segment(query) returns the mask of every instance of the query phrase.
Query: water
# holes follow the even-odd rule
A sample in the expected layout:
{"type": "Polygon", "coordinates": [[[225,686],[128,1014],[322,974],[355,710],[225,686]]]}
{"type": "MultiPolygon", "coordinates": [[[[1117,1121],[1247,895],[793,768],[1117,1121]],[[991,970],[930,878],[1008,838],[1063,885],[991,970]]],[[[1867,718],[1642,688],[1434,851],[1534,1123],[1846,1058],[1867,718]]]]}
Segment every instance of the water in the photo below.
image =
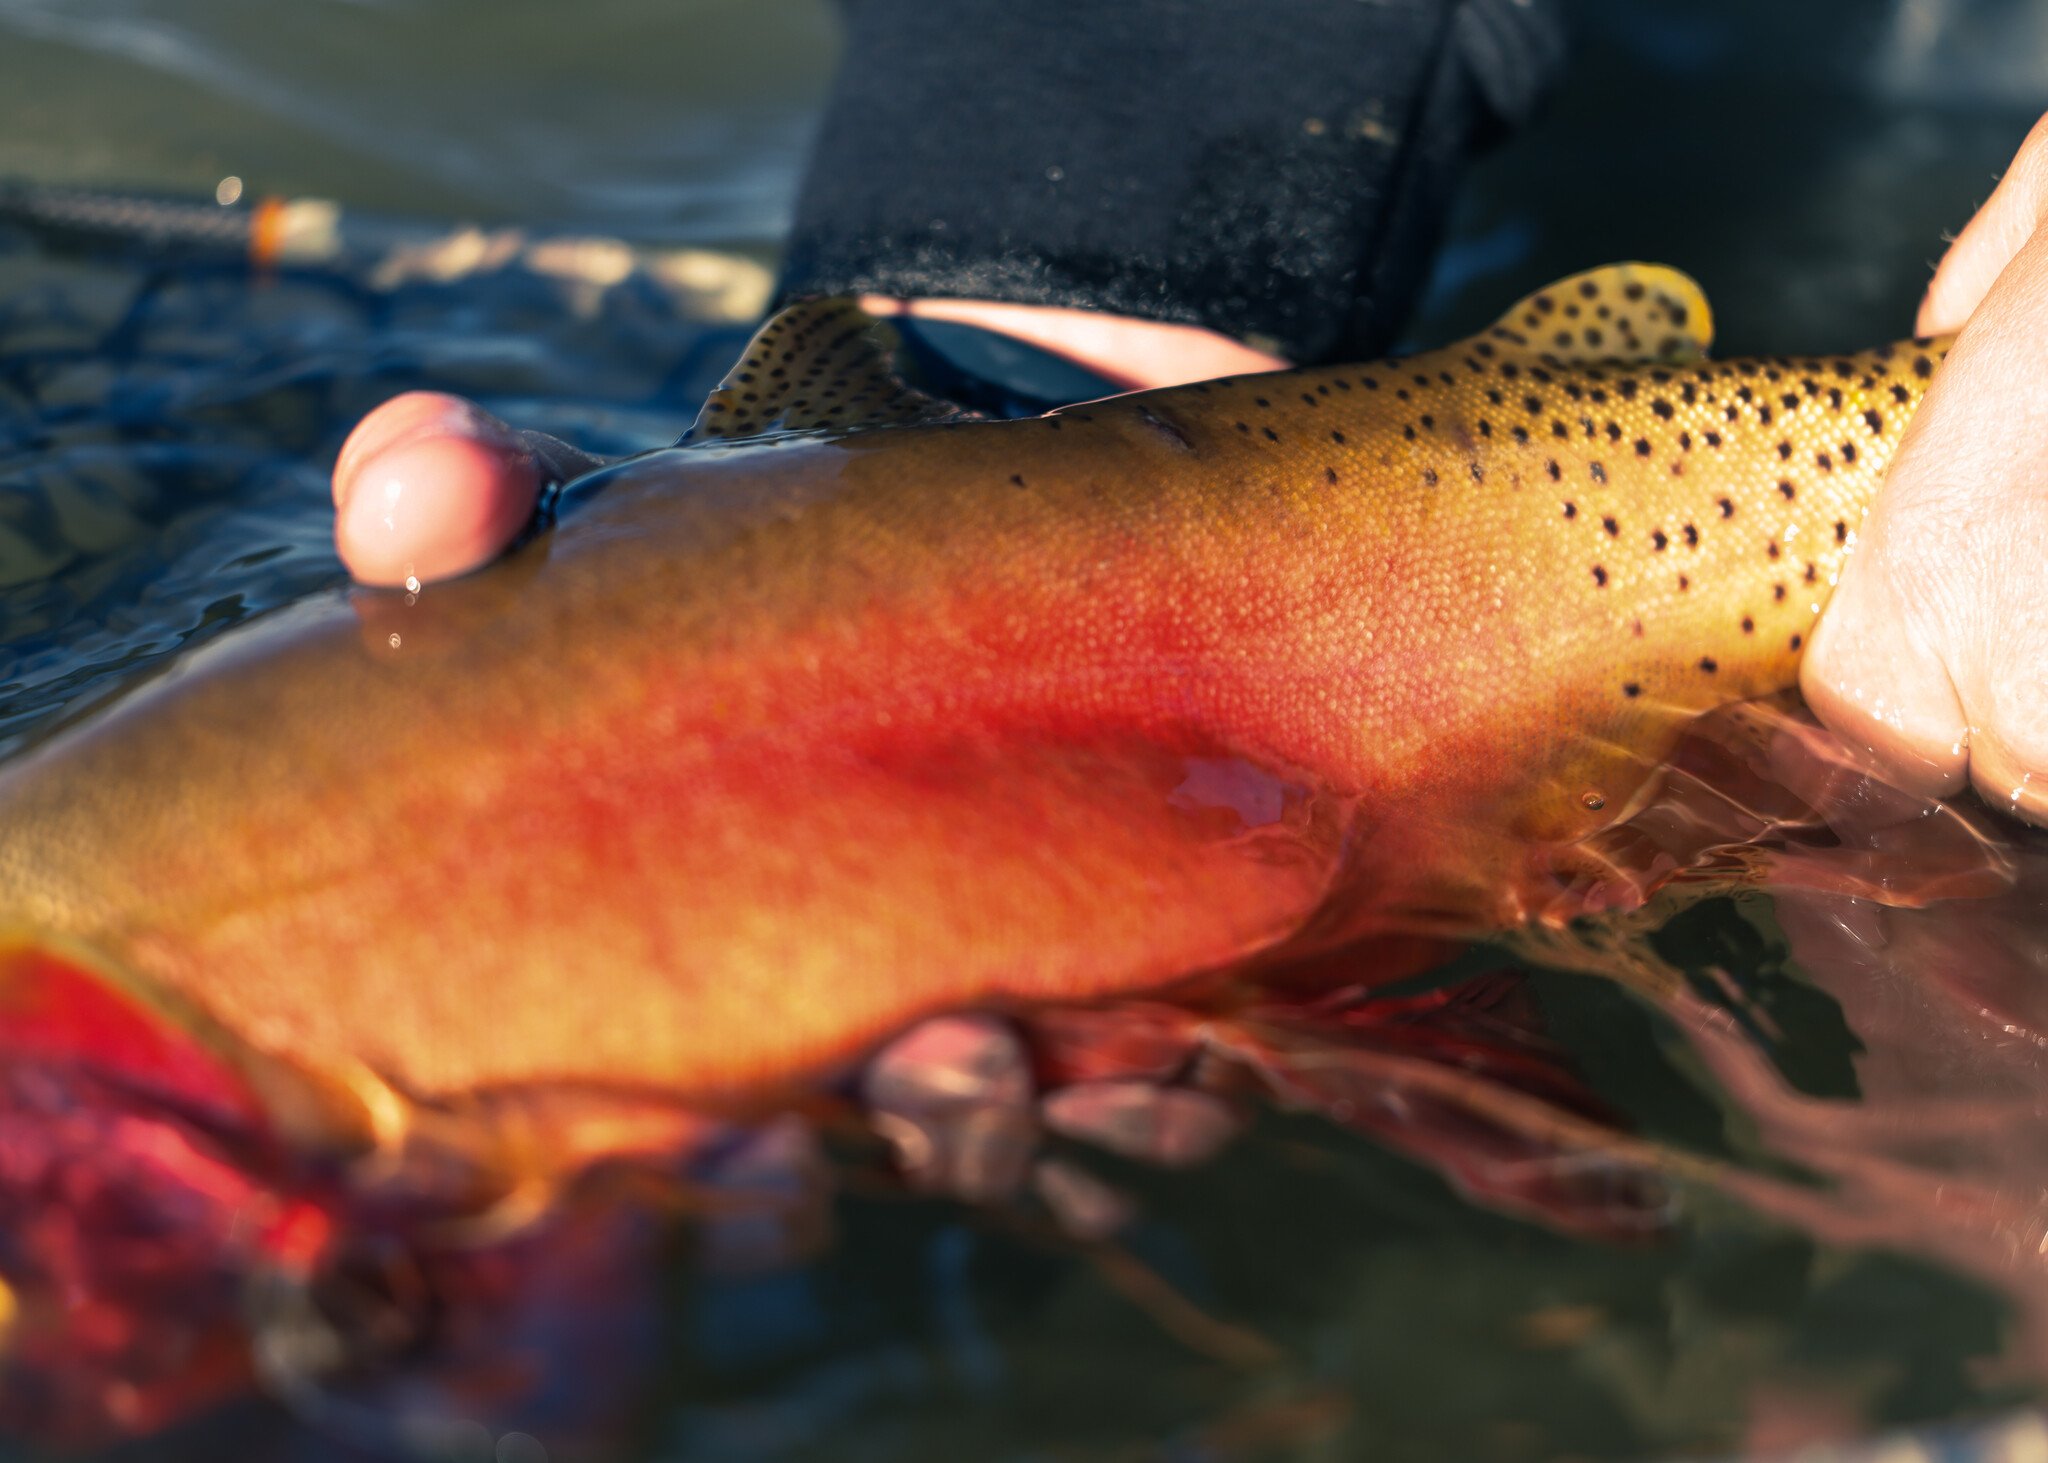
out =
{"type": "MultiPolygon", "coordinates": [[[[506,1251],[370,1246],[313,1298],[252,1288],[234,1266],[112,1289],[146,1320],[136,1350],[109,1318],[55,1369],[85,1399],[55,1413],[76,1426],[112,1406],[144,1437],[109,1456],[828,1458],[1662,1458],[1982,1421],[2014,1455],[2040,1435],[2009,1416],[2048,1385],[2042,1113],[2043,842],[1973,812],[1933,813],[1837,773],[1792,715],[1703,736],[1673,838],[1759,842],[1770,891],[1691,902],[1643,940],[1587,931],[1547,951],[1488,947],[1344,1016],[1284,1004],[1241,1021],[1238,1065],[1166,1082],[1216,1100],[1174,1120],[1245,1128],[1205,1161],[1175,1167],[1117,1152],[1117,1124],[1018,1125],[1004,1037],[970,1025],[897,1075],[969,1063],[970,1113],[910,1111],[946,1160],[923,1171],[929,1189],[1023,1195],[985,1203],[907,1191],[873,1143],[838,1127],[821,1157],[792,1129],[729,1142],[705,1162],[731,1186],[804,1193],[815,1162],[839,1174],[837,1197],[691,1226],[692,1244],[636,1208],[594,1202],[506,1251]],[[191,1359],[254,1326],[259,1371],[191,1359]],[[336,1333],[357,1349],[353,1370],[321,1363],[336,1333]],[[1877,900],[1968,891],[1915,912],[1877,900]],[[2007,891],[1978,898],[1987,868],[2010,871],[2007,891]],[[1791,821],[1759,836],[1754,808],[1791,821]]],[[[29,737],[225,627],[341,580],[327,543],[326,464],[352,420],[406,386],[446,388],[604,451],[666,442],[731,355],[742,331],[644,276],[602,290],[519,269],[374,288],[358,271],[299,270],[258,281],[236,267],[60,255],[17,233],[0,243],[0,738],[29,737]]],[[[220,176],[400,217],[575,228],[652,244],[771,250],[830,59],[828,15],[795,2],[547,7],[333,2],[276,16],[225,0],[161,5],[0,0],[0,175],[211,192],[220,176]]],[[[1718,305],[1723,350],[1836,350],[1904,332],[1943,231],[1965,220],[2044,103],[2048,27],[2023,3],[1655,6],[1589,3],[1574,82],[1545,121],[1479,166],[1413,334],[1434,340],[1481,322],[1525,287],[1605,257],[1664,258],[1694,270],[1718,305]]],[[[1041,1048],[1077,1053],[1063,1085],[1107,1062],[1156,1103],[1185,1033],[1133,1058],[1139,1012],[1032,1030],[1041,1048]]],[[[179,1233],[218,1262],[203,1222],[179,1233]]]]}

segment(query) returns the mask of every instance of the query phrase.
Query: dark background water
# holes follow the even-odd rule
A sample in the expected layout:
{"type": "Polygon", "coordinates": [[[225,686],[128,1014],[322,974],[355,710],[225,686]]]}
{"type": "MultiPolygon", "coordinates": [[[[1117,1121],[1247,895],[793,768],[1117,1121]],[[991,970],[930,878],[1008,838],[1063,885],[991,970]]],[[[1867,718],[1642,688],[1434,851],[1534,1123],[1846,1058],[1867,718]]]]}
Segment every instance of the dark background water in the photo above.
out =
{"type": "MultiPolygon", "coordinates": [[[[838,1244],[816,1264],[745,1281],[706,1279],[679,1263],[634,1315],[635,1364],[603,1379],[632,1397],[602,1451],[659,1458],[1636,1458],[1728,1452],[1802,1398],[1844,1419],[1834,1432],[1994,1415],[2042,1390],[2026,1367],[1997,1371],[2014,1329],[2012,1296],[1925,1253],[1828,1242],[1709,1194],[1689,1196],[1662,1242],[1626,1248],[1568,1238],[1465,1200],[1432,1172],[1309,1117],[1273,1114],[1215,1164],[1179,1174],[1110,1165],[1145,1206],[1132,1248],[1190,1298],[1271,1341],[1282,1362],[1232,1367],[1174,1337],[1083,1262],[949,1204],[845,1199],[838,1244]]],[[[474,278],[375,291],[341,271],[255,281],[233,266],[155,272],[132,258],[74,255],[16,231],[0,244],[0,735],[19,735],[102,695],[182,645],[340,577],[326,545],[325,470],[346,427],[375,400],[412,384],[467,391],[510,416],[616,451],[672,436],[739,337],[664,294],[617,290],[594,304],[530,279],[474,278]]],[[[574,8],[461,0],[325,0],[282,7],[243,0],[0,0],[0,177],[208,194],[231,173],[253,194],[315,194],[431,227],[480,220],[772,254],[833,53],[829,10],[808,0],[602,0],[574,8]]],[[[2048,99],[2048,7],[2008,0],[1817,4],[1586,0],[1570,82],[1544,119],[1478,165],[1413,334],[1430,341],[1480,323],[1524,288],[1605,258],[1665,259],[1697,274],[1718,306],[1723,349],[1822,351],[1904,333],[1945,232],[1964,223],[2048,99]]],[[[1613,989],[1559,974],[1537,980],[1547,1016],[1595,1087],[1640,1129],[1713,1151],[1754,1146],[1753,1127],[1662,1016],[1613,989]]],[[[1823,1087],[1862,1058],[1838,1008],[1801,977],[1767,904],[1710,906],[1680,936],[1752,980],[1785,986],[1793,1068],[1823,1087]]],[[[291,1455],[351,1456],[333,1426],[252,1423],[246,1408],[123,1456],[291,1455]]],[[[489,1456],[473,1436],[428,1452],[489,1456]]]]}

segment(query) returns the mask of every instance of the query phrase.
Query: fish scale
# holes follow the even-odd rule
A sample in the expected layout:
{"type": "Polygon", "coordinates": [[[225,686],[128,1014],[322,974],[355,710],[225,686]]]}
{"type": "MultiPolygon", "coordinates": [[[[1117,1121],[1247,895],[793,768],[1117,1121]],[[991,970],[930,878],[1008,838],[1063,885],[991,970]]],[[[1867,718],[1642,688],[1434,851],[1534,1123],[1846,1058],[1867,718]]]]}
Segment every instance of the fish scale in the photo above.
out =
{"type": "Polygon", "coordinates": [[[560,524],[485,573],[408,598],[318,601],[221,639],[157,681],[0,769],[0,920],[24,947],[63,949],[297,1072],[375,1074],[413,1096],[451,1100],[486,1089],[611,1085],[701,1098],[818,1071],[936,1008],[1136,993],[1203,972],[1250,970],[1381,930],[1476,931],[1570,911],[1585,842],[1637,806],[1687,718],[1720,703],[1793,685],[1799,652],[1946,342],[1925,340],[1842,357],[1706,362],[1707,303],[1675,270],[1624,264],[1559,282],[1471,341],[1403,360],[1228,379],[1107,400],[1020,422],[973,422],[898,382],[873,324],[843,301],[800,304],[765,327],[679,447],[608,469],[568,491],[560,524]]]}

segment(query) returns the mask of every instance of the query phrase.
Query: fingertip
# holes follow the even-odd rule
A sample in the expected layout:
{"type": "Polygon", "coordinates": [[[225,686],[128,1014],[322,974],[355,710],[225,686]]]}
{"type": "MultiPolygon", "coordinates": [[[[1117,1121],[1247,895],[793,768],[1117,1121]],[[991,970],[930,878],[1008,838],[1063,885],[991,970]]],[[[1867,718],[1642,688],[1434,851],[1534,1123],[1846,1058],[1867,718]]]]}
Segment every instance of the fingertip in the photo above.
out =
{"type": "Polygon", "coordinates": [[[501,553],[533,514],[540,486],[540,472],[530,453],[512,436],[425,432],[398,436],[352,462],[348,483],[340,485],[336,530],[336,549],[352,576],[368,585],[395,585],[444,579],[471,571],[501,553]]]}
{"type": "Polygon", "coordinates": [[[333,501],[339,508],[351,493],[365,462],[405,437],[430,429],[474,434],[483,423],[503,427],[464,399],[445,393],[417,389],[389,399],[367,413],[346,438],[339,451],[331,477],[333,501]]]}

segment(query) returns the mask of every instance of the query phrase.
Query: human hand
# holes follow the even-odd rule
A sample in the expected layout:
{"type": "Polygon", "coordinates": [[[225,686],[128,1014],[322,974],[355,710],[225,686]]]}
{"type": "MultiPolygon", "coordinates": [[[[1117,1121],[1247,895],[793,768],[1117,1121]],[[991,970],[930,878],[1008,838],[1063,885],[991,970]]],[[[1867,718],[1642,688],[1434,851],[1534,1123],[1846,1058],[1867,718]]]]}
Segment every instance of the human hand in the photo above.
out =
{"type": "Polygon", "coordinates": [[[2035,822],[2048,822],[2048,483],[2048,229],[2048,117],[2032,130],[1997,190],[1947,252],[1920,308],[1917,330],[1924,335],[1961,331],[1900,446],[1802,666],[1802,690],[1816,714],[1852,743],[1868,751],[1893,780],[1916,791],[1947,794],[1970,780],[1990,803],[2035,822]]]}
{"type": "MultiPolygon", "coordinates": [[[[467,573],[499,555],[530,520],[541,485],[590,471],[605,461],[540,433],[517,430],[464,399],[439,393],[411,392],[385,403],[366,416],[342,447],[333,472],[337,551],[352,575],[362,583],[385,586],[440,580],[467,573]]],[[[1208,330],[1090,312],[978,301],[869,299],[860,302],[873,315],[956,321],[1007,334],[1073,361],[1131,390],[1230,375],[1282,368],[1288,363],[1208,330]]]]}

